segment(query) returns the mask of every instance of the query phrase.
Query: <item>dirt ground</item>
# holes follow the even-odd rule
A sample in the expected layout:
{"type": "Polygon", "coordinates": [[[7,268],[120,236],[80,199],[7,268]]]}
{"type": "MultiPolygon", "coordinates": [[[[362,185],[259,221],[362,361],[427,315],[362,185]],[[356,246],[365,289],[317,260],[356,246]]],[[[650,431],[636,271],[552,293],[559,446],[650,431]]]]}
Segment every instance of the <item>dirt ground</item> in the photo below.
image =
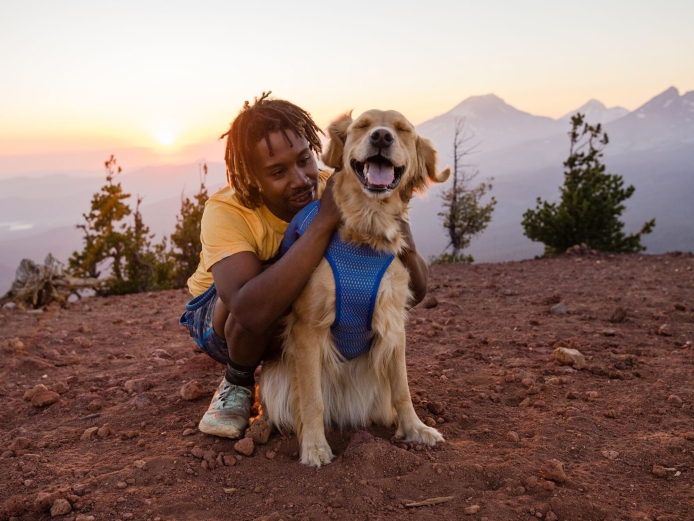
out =
{"type": "Polygon", "coordinates": [[[273,433],[266,445],[257,444],[251,457],[238,454],[233,442],[200,434],[196,427],[224,370],[194,348],[193,341],[176,325],[188,295],[183,291],[89,299],[37,313],[0,309],[0,519],[42,520],[51,518],[51,508],[59,520],[212,520],[375,519],[580,520],[619,519],[664,521],[694,519],[694,256],[688,254],[611,256],[586,254],[513,263],[432,267],[429,294],[436,298],[411,310],[408,328],[408,366],[410,387],[417,412],[425,421],[436,422],[447,442],[431,449],[392,442],[394,428],[373,427],[364,432],[331,432],[327,435],[337,459],[320,470],[299,465],[297,438],[273,433]],[[554,360],[557,347],[575,348],[586,357],[581,371],[554,360]],[[190,401],[181,398],[180,388],[196,379],[206,394],[190,401]],[[410,504],[443,497],[440,503],[418,507],[410,504]]]}

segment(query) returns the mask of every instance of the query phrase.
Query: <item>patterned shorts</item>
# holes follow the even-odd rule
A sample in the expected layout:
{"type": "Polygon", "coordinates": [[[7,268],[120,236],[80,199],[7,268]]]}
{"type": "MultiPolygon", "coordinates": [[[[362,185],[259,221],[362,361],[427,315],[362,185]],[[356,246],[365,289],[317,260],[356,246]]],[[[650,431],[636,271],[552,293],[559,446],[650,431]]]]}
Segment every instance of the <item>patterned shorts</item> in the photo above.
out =
{"type": "Polygon", "coordinates": [[[213,319],[215,307],[218,297],[214,283],[207,291],[189,301],[186,306],[186,310],[181,317],[179,323],[187,328],[191,336],[202,351],[215,360],[225,365],[228,363],[228,350],[226,340],[217,335],[213,328],[213,319]]]}

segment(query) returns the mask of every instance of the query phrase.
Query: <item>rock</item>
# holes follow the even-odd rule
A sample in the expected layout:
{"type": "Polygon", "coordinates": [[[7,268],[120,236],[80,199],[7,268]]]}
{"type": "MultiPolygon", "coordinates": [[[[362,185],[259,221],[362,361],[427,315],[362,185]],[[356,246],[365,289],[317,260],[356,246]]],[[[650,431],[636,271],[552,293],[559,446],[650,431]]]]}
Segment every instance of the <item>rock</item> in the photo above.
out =
{"type": "Polygon", "coordinates": [[[74,338],[74,343],[78,345],[80,347],[84,349],[90,348],[93,344],[92,341],[86,338],[81,336],[78,336],[74,338]]]}
{"type": "Polygon", "coordinates": [[[572,365],[573,368],[579,370],[585,367],[586,363],[584,355],[578,351],[579,350],[563,347],[558,347],[553,351],[554,358],[560,363],[566,365],[572,365]]]}
{"type": "Polygon", "coordinates": [[[562,301],[550,307],[550,312],[551,314],[556,316],[565,315],[567,314],[567,310],[565,305],[562,301]]]}
{"type": "Polygon", "coordinates": [[[530,378],[525,378],[521,380],[521,385],[522,385],[527,388],[530,388],[532,385],[533,387],[534,381],[530,378]]]}
{"type": "Polygon", "coordinates": [[[529,476],[529,477],[525,479],[525,484],[528,489],[531,489],[538,485],[538,478],[535,476],[529,476]]]}
{"type": "Polygon", "coordinates": [[[75,519],[75,521],[93,521],[95,520],[94,516],[90,516],[83,514],[79,514],[75,519]]]}
{"type": "Polygon", "coordinates": [[[465,514],[469,515],[473,515],[479,512],[481,507],[478,505],[472,505],[470,506],[465,508],[464,510],[465,514]]]}
{"type": "Polygon", "coordinates": [[[95,412],[101,409],[102,409],[103,405],[101,400],[100,399],[97,399],[90,401],[87,406],[87,409],[92,412],[95,412]]]}
{"type": "Polygon", "coordinates": [[[566,393],[566,398],[570,400],[574,400],[578,398],[579,396],[579,394],[575,391],[570,391],[566,393]]]}
{"type": "Polygon", "coordinates": [[[51,508],[51,517],[55,517],[69,513],[72,509],[71,504],[67,500],[63,499],[56,499],[53,504],[51,508]]]}
{"type": "Polygon", "coordinates": [[[555,459],[551,459],[546,461],[540,468],[540,473],[543,478],[553,481],[561,483],[565,482],[567,478],[565,471],[561,462],[555,459]]]}
{"type": "Polygon", "coordinates": [[[508,383],[514,382],[515,380],[515,376],[513,373],[509,373],[505,375],[504,380],[508,383]]]}
{"type": "Polygon", "coordinates": [[[239,453],[245,456],[250,456],[254,453],[255,446],[254,442],[252,438],[243,438],[234,444],[234,449],[239,453]]]}
{"type": "Polygon", "coordinates": [[[267,451],[265,455],[267,460],[272,460],[276,459],[277,455],[278,454],[274,451],[270,450],[268,451],[267,451]]]}
{"type": "Polygon", "coordinates": [[[39,492],[36,497],[33,504],[34,510],[41,512],[46,510],[52,505],[55,500],[59,498],[59,494],[56,492],[39,492]]]}
{"type": "Polygon", "coordinates": [[[508,440],[514,443],[517,443],[519,440],[519,436],[516,432],[512,431],[509,431],[506,436],[508,440]]]}
{"type": "Polygon", "coordinates": [[[555,488],[555,482],[546,480],[542,482],[542,486],[545,490],[549,491],[553,491],[555,488]]]}
{"type": "Polygon", "coordinates": [[[189,428],[185,428],[182,434],[182,436],[189,436],[194,434],[198,431],[195,429],[189,428]]]}
{"type": "Polygon", "coordinates": [[[127,483],[123,481],[116,483],[116,487],[119,489],[126,489],[127,487],[127,483]]]}
{"type": "Polygon", "coordinates": [[[193,380],[183,385],[180,390],[180,394],[183,399],[187,401],[191,401],[205,395],[205,390],[197,380],[193,380]]]}
{"type": "Polygon", "coordinates": [[[428,417],[423,421],[427,426],[432,427],[436,427],[437,423],[436,420],[430,417],[428,417]]]}
{"type": "Polygon", "coordinates": [[[146,461],[142,460],[136,460],[133,464],[136,468],[141,469],[145,469],[147,464],[146,461]]]}
{"type": "Polygon", "coordinates": [[[33,442],[27,438],[23,437],[16,437],[10,445],[9,447],[10,451],[25,450],[29,448],[33,445],[33,442]]]}
{"type": "Polygon", "coordinates": [[[535,408],[539,408],[546,407],[546,402],[543,400],[537,400],[531,405],[535,408]]]}
{"type": "Polygon", "coordinates": [[[591,401],[595,400],[597,399],[599,395],[597,391],[587,391],[585,394],[586,400],[591,401]]]}
{"type": "Polygon", "coordinates": [[[69,391],[69,387],[66,383],[62,382],[58,382],[52,386],[52,390],[56,392],[61,395],[69,391]]]}
{"type": "Polygon", "coordinates": [[[613,460],[615,460],[619,455],[618,451],[611,450],[602,450],[602,455],[608,459],[613,460]]]}
{"type": "Polygon", "coordinates": [[[232,466],[236,465],[237,461],[235,457],[232,455],[225,454],[223,457],[223,464],[226,466],[232,466]]]}
{"type": "Polygon", "coordinates": [[[97,434],[99,438],[104,438],[108,437],[111,433],[111,428],[110,424],[107,423],[102,426],[97,430],[97,434]]]}
{"type": "Polygon", "coordinates": [[[6,450],[8,451],[3,451],[1,455],[0,456],[1,457],[4,459],[12,458],[16,456],[16,454],[15,452],[11,450],[6,450]]]}
{"type": "Polygon", "coordinates": [[[426,297],[422,303],[423,307],[427,309],[431,309],[437,307],[438,305],[438,300],[432,295],[427,297],[426,297]]]}
{"type": "Polygon", "coordinates": [[[673,335],[672,327],[668,324],[664,324],[659,327],[658,332],[659,335],[668,337],[673,335]]]}
{"type": "Polygon", "coordinates": [[[55,403],[60,400],[60,395],[53,391],[41,391],[33,396],[31,402],[34,407],[43,407],[51,405],[55,403]]]}
{"type": "Polygon", "coordinates": [[[534,385],[527,389],[526,393],[529,395],[533,395],[537,394],[541,392],[541,388],[538,386],[534,385]]]}
{"type": "Polygon", "coordinates": [[[139,393],[144,392],[154,387],[156,385],[149,380],[144,378],[139,379],[135,379],[126,381],[123,386],[126,392],[130,393],[135,392],[139,393]]]}
{"type": "Polygon", "coordinates": [[[612,337],[616,336],[616,331],[613,329],[606,329],[602,331],[602,335],[606,337],[612,337]]]}
{"type": "Polygon", "coordinates": [[[438,401],[432,401],[427,404],[427,409],[433,414],[438,415],[442,414],[444,410],[444,406],[442,402],[438,401]]]}
{"type": "Polygon", "coordinates": [[[203,458],[205,453],[203,449],[200,447],[193,447],[190,451],[193,456],[199,459],[203,458]]]}
{"type": "Polygon", "coordinates": [[[621,323],[625,321],[627,316],[627,312],[625,308],[621,307],[616,307],[609,319],[610,322],[615,323],[621,323]]]}
{"type": "Polygon", "coordinates": [[[32,388],[27,390],[23,395],[23,399],[27,401],[31,401],[35,395],[39,393],[40,392],[47,391],[48,389],[45,385],[41,384],[38,384],[32,388]]]}
{"type": "Polygon", "coordinates": [[[69,376],[66,380],[67,384],[70,385],[77,383],[79,380],[78,376],[74,375],[73,376],[69,376]]]}
{"type": "Polygon", "coordinates": [[[99,429],[99,427],[92,427],[87,429],[86,429],[80,437],[81,441],[85,441],[95,437],[99,429]]]}
{"type": "Polygon", "coordinates": [[[679,396],[672,394],[674,395],[670,395],[667,400],[670,404],[671,403],[679,405],[683,403],[683,401],[679,396]]]}
{"type": "Polygon", "coordinates": [[[263,445],[267,443],[272,430],[271,426],[262,418],[257,418],[252,424],[246,431],[246,437],[253,439],[254,443],[263,445]]]}
{"type": "Polygon", "coordinates": [[[172,357],[166,350],[162,349],[155,349],[150,355],[150,357],[157,358],[168,359],[172,359],[172,357]]]}
{"type": "Polygon", "coordinates": [[[656,465],[654,464],[651,471],[655,476],[660,477],[665,477],[667,473],[666,469],[660,465],[656,465]]]}
{"type": "Polygon", "coordinates": [[[550,510],[545,515],[545,521],[558,521],[558,517],[557,516],[554,512],[550,510]]]}
{"type": "Polygon", "coordinates": [[[527,397],[519,403],[519,407],[524,408],[529,406],[530,404],[530,399],[531,398],[527,397]]]}

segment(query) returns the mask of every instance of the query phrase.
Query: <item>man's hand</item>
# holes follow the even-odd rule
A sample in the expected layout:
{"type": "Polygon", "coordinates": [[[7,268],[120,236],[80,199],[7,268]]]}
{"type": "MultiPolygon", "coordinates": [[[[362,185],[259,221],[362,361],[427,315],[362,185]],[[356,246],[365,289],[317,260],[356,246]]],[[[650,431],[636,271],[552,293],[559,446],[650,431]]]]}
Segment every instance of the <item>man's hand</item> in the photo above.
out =
{"type": "Polygon", "coordinates": [[[405,242],[405,247],[398,257],[408,270],[410,276],[409,287],[413,295],[413,300],[410,307],[413,307],[423,300],[426,295],[428,280],[428,264],[417,251],[413,236],[408,222],[404,220],[399,220],[400,231],[405,242]]]}

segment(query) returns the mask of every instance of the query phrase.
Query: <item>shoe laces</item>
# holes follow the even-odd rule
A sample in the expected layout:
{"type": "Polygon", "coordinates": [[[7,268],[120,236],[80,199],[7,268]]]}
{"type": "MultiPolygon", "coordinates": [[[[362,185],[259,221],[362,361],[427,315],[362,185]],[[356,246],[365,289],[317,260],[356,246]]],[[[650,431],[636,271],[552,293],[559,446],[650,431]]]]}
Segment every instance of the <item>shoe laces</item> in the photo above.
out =
{"type": "Polygon", "coordinates": [[[222,408],[250,408],[250,401],[252,394],[251,390],[242,386],[230,384],[227,383],[220,393],[217,399],[222,408]]]}

